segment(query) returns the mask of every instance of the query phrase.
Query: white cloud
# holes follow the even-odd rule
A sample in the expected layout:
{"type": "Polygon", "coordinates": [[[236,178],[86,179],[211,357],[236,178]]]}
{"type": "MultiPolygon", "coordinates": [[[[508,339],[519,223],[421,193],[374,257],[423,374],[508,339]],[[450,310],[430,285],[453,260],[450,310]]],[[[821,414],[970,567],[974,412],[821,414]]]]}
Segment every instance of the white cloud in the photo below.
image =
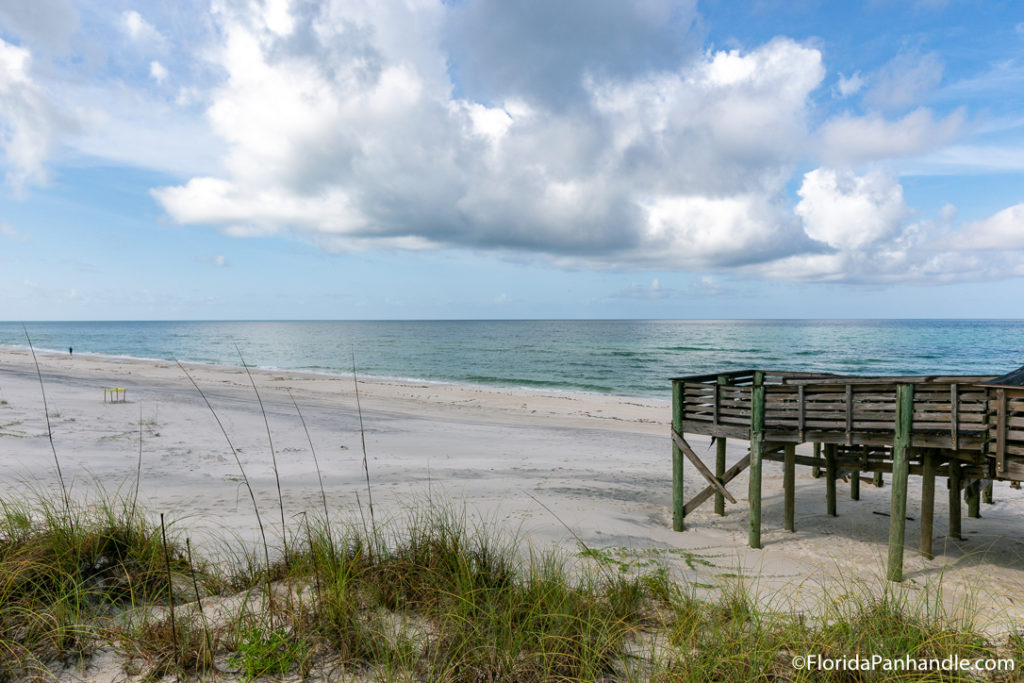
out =
{"type": "Polygon", "coordinates": [[[144,18],[136,10],[126,10],[120,15],[119,26],[123,33],[131,40],[138,43],[151,45],[162,43],[164,38],[157,29],[144,18]]]}
{"type": "Polygon", "coordinates": [[[806,235],[839,250],[862,249],[894,235],[910,212],[903,200],[902,187],[893,179],[877,171],[859,177],[847,170],[820,168],[806,174],[798,194],[801,198],[795,209],[796,214],[802,218],[806,235]]]}
{"type": "Polygon", "coordinates": [[[828,244],[828,253],[797,253],[770,262],[752,265],[748,270],[760,276],[783,280],[879,284],[884,283],[932,284],[989,280],[1024,274],[1024,204],[1009,207],[984,220],[955,225],[957,209],[948,203],[940,209],[937,220],[906,222],[911,214],[903,202],[902,189],[895,180],[876,171],[859,177],[846,170],[818,169],[807,174],[800,192],[802,199],[795,210],[803,217],[808,236],[828,244]]]}
{"type": "Polygon", "coordinates": [[[953,240],[953,245],[959,249],[974,250],[1024,250],[1024,202],[1007,208],[986,219],[965,224],[953,240]]]}
{"type": "Polygon", "coordinates": [[[859,92],[864,86],[866,82],[859,71],[848,77],[841,73],[839,75],[839,79],[836,85],[836,89],[840,97],[846,98],[859,92]]]}
{"type": "MultiPolygon", "coordinates": [[[[647,207],[646,230],[642,242],[643,248],[661,257],[655,260],[680,266],[698,267],[704,265],[731,265],[768,260],[779,255],[779,248],[791,249],[794,235],[788,233],[785,217],[781,210],[770,205],[762,196],[750,195],[721,198],[709,198],[701,196],[675,196],[659,198],[647,207]]],[[[642,254],[636,254],[635,258],[642,259],[642,254]]]]}
{"type": "Polygon", "coordinates": [[[922,55],[905,53],[895,57],[871,76],[872,85],[863,95],[864,102],[870,106],[885,110],[902,110],[919,105],[941,82],[944,70],[942,61],[935,52],[922,55]]]}
{"type": "Polygon", "coordinates": [[[156,82],[161,84],[168,78],[169,74],[168,70],[158,61],[150,61],[150,67],[149,71],[150,75],[156,82]]]}
{"type": "Polygon", "coordinates": [[[302,197],[288,192],[265,189],[251,195],[229,182],[214,178],[193,178],[186,186],[163,188],[152,192],[162,204],[169,207],[175,220],[183,223],[204,222],[224,225],[235,236],[271,234],[288,227],[334,233],[350,232],[364,224],[364,220],[352,206],[351,200],[340,190],[329,191],[319,196],[302,197]]]}
{"type": "Polygon", "coordinates": [[[0,101],[4,102],[0,110],[0,148],[3,154],[6,181],[16,193],[21,193],[27,185],[45,183],[48,176],[44,163],[54,147],[54,130],[61,126],[64,122],[43,91],[34,81],[30,74],[31,55],[27,49],[9,44],[0,39],[0,101]]]}
{"type": "Polygon", "coordinates": [[[596,261],[623,260],[672,265],[733,263],[766,258],[789,249],[801,233],[780,207],[789,165],[807,141],[807,97],[825,78],[819,51],[782,38],[753,50],[710,53],[686,67],[631,80],[587,78],[582,86],[589,99],[576,111],[551,110],[541,101],[509,96],[499,107],[455,96],[436,38],[421,28],[436,23],[439,4],[362,6],[336,2],[309,18],[316,44],[284,43],[263,18],[227,10],[220,16],[225,42],[214,56],[229,76],[213,93],[207,118],[226,144],[225,174],[153,191],[172,218],[178,222],[217,224],[239,235],[291,230],[338,250],[381,241],[416,245],[443,244],[538,251],[596,261]],[[375,13],[387,12],[388,23],[369,31],[363,23],[382,20],[375,13]]]}
{"type": "Polygon", "coordinates": [[[963,127],[966,116],[962,110],[958,110],[937,121],[930,110],[922,108],[911,112],[901,119],[893,121],[876,114],[861,116],[842,115],[825,122],[818,131],[818,152],[824,161],[832,165],[844,165],[897,157],[903,157],[921,154],[945,145],[954,139],[963,127]]]}
{"type": "Polygon", "coordinates": [[[294,30],[295,24],[291,12],[291,0],[266,0],[264,6],[264,20],[268,29],[275,34],[279,36],[289,36],[294,30]]]}

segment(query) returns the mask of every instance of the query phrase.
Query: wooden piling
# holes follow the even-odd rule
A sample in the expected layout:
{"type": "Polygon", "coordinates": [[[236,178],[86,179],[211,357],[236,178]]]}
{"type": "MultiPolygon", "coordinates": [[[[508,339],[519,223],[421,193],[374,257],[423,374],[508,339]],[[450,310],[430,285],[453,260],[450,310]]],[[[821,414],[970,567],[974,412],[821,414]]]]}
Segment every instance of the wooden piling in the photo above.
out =
{"type": "Polygon", "coordinates": [[[980,518],[980,483],[978,480],[974,480],[967,489],[968,517],[971,518],[980,518]]]}
{"type": "Polygon", "coordinates": [[[851,473],[850,488],[850,496],[851,500],[858,501],[860,498],[860,471],[856,470],[851,473]]]}
{"type": "Polygon", "coordinates": [[[905,535],[907,495],[911,433],[913,421],[913,406],[914,384],[898,384],[896,388],[896,416],[894,430],[892,491],[891,496],[888,565],[888,580],[895,582],[903,581],[903,555],[905,535]]]}
{"type": "MultiPolygon", "coordinates": [[[[725,437],[716,437],[716,463],[715,474],[717,479],[722,482],[726,468],[726,455],[727,441],[725,437]]],[[[719,492],[715,492],[715,513],[723,517],[725,513],[725,503],[724,496],[719,492]]]]}
{"type": "MultiPolygon", "coordinates": [[[[673,494],[673,530],[678,531],[683,531],[685,527],[684,522],[684,486],[683,453],[673,438],[672,446],[673,494]]],[[[673,401],[672,428],[677,432],[682,433],[683,409],[683,383],[679,381],[673,381],[672,391],[673,401]]]]}
{"type": "MultiPolygon", "coordinates": [[[[820,459],[821,457],[821,448],[822,444],[819,442],[813,442],[813,456],[815,460],[820,459]]],[[[814,465],[811,472],[812,478],[820,478],[821,474],[821,469],[819,465],[814,465]]]]}
{"type": "Polygon", "coordinates": [[[795,507],[795,444],[787,444],[784,448],[784,528],[788,531],[794,531],[795,507]]]}
{"type": "Polygon", "coordinates": [[[1021,482],[1019,481],[1012,481],[1010,485],[1011,489],[1017,489],[1017,490],[1021,489],[1021,482]]]}
{"type": "MultiPolygon", "coordinates": [[[[721,436],[716,436],[716,459],[715,476],[721,482],[726,470],[726,455],[727,441],[725,437],[721,436]]],[[[720,492],[716,492],[714,504],[715,512],[720,516],[725,516],[725,501],[724,497],[720,492]]],[[[731,379],[726,375],[719,375],[716,382],[719,387],[731,384],[731,379]]],[[[721,389],[716,388],[716,396],[721,389]]],[[[718,399],[716,397],[716,409],[718,399]]]]}
{"type": "Polygon", "coordinates": [[[761,548],[761,519],[762,461],[765,443],[764,434],[765,402],[764,373],[760,371],[755,371],[751,391],[750,463],[748,498],[749,502],[749,535],[748,539],[750,547],[757,549],[761,548]]]}
{"type": "Polygon", "coordinates": [[[949,536],[956,539],[962,539],[961,518],[961,463],[957,460],[950,460],[949,465],[949,476],[948,480],[949,488],[949,536]]]}
{"type": "Polygon", "coordinates": [[[994,504],[994,481],[990,481],[988,485],[982,490],[982,502],[989,505],[994,504]]]}
{"type": "Polygon", "coordinates": [[[836,499],[836,488],[837,468],[835,455],[836,447],[834,444],[824,444],[824,455],[826,463],[826,500],[827,514],[831,516],[837,516],[836,499]]]}
{"type": "Polygon", "coordinates": [[[877,488],[881,488],[884,486],[884,482],[883,473],[880,471],[876,471],[874,474],[874,486],[877,488]]]}
{"type": "Polygon", "coordinates": [[[922,480],[920,553],[928,559],[932,559],[933,528],[935,489],[936,454],[932,451],[923,455],[922,463],[923,467],[922,480]]]}

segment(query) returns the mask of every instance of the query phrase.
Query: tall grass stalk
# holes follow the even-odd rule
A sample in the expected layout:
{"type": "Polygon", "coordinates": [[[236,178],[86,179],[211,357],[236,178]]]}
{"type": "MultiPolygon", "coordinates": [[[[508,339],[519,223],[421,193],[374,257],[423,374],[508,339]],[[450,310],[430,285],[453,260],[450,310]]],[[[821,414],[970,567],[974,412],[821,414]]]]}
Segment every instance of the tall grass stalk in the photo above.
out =
{"type": "Polygon", "coordinates": [[[359,394],[358,381],[356,370],[355,356],[353,352],[352,360],[354,391],[359,422],[362,453],[362,462],[366,479],[369,512],[371,521],[371,526],[376,536],[376,526],[368,466],[368,462],[365,438],[365,432],[359,394]]]}
{"type": "Polygon", "coordinates": [[[142,406],[140,403],[139,418],[139,440],[137,464],[136,474],[132,499],[131,510],[129,516],[129,524],[134,518],[138,497],[141,477],[143,446],[143,419],[142,406]]]}
{"type": "Polygon", "coordinates": [[[289,555],[283,499],[276,454],[268,418],[261,396],[254,378],[237,344],[235,344],[236,351],[249,379],[258,402],[265,425],[270,452],[272,459],[272,465],[279,502],[284,560],[286,567],[289,563],[289,555]]]}
{"type": "Polygon", "coordinates": [[[189,572],[193,587],[197,606],[202,622],[204,638],[207,646],[203,659],[206,666],[212,666],[213,662],[213,645],[208,622],[203,606],[192,558],[192,552],[190,539],[186,537],[186,543],[187,557],[189,572]]]}
{"type": "Polygon", "coordinates": [[[304,417],[295,399],[290,390],[287,392],[299,418],[309,445],[312,457],[317,474],[324,514],[324,519],[326,526],[326,530],[330,535],[330,519],[324,484],[321,469],[319,465],[314,445],[304,417]]]}
{"type": "Polygon", "coordinates": [[[180,361],[175,359],[176,363],[203,399],[214,418],[226,441],[239,469],[242,478],[251,499],[261,535],[262,545],[264,550],[265,566],[269,574],[270,567],[269,548],[262,519],[253,489],[237,452],[222,422],[206,395],[180,361]]]}
{"type": "Polygon", "coordinates": [[[170,561],[167,545],[166,532],[163,512],[160,515],[160,523],[162,546],[165,564],[167,581],[167,594],[169,603],[170,617],[170,623],[174,653],[174,660],[176,664],[180,664],[179,649],[179,638],[178,640],[175,612],[174,592],[170,561]]]}
{"type": "Polygon", "coordinates": [[[63,498],[65,510],[69,515],[70,512],[70,501],[68,491],[63,478],[62,471],[53,438],[53,434],[46,397],[44,384],[38,360],[30,337],[26,327],[22,327],[27,340],[34,363],[40,387],[44,410],[44,414],[49,442],[54,458],[57,475],[63,498]]]}

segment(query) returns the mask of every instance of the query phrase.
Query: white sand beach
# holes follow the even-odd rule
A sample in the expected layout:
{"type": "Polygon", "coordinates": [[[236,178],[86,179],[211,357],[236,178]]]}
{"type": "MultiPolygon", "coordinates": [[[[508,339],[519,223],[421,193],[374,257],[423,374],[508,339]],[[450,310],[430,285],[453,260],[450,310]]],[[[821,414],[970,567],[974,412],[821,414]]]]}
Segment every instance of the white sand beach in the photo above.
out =
{"type": "MultiPolygon", "coordinates": [[[[797,469],[796,533],[782,531],[782,466],[765,462],[763,550],[747,548],[746,477],[741,475],[729,487],[739,501],[718,518],[710,501],[687,519],[688,530],[679,534],[671,530],[670,404],[666,401],[360,378],[359,387],[373,502],[378,520],[395,517],[430,500],[447,499],[476,519],[500,525],[537,547],[560,546],[575,553],[579,538],[593,548],[622,548],[623,556],[666,563],[679,578],[712,586],[741,576],[765,598],[800,608],[813,602],[838,579],[843,585],[881,586],[887,549],[889,489],[863,484],[859,503],[849,500],[848,489],[840,486],[839,517],[826,516],[824,479],[813,480],[807,467],[797,469]]],[[[163,513],[200,545],[235,533],[243,543],[256,543],[257,522],[236,463],[209,409],[179,368],[172,363],[59,354],[39,354],[56,451],[74,497],[86,498],[98,488],[128,490],[134,480],[142,424],[141,502],[151,515],[163,513]],[[124,387],[126,403],[104,402],[106,387],[124,387]]],[[[272,430],[288,519],[320,509],[320,487],[305,433],[288,392],[302,409],[322,469],[331,515],[355,517],[357,495],[367,505],[359,425],[352,378],[253,370],[272,430]]],[[[987,628],[998,630],[1024,615],[1024,492],[997,482],[994,505],[982,505],[982,519],[963,518],[965,541],[946,540],[945,488],[939,480],[934,561],[917,555],[920,484],[911,478],[904,588],[921,593],[941,583],[947,605],[971,598],[987,628]]],[[[28,351],[0,348],[0,499],[23,499],[34,491],[59,495],[36,370],[28,351]]],[[[222,421],[253,484],[270,533],[279,529],[275,483],[263,417],[243,368],[188,365],[222,421]]],[[[703,486],[692,467],[687,468],[688,496],[703,486]]],[[[730,442],[730,463],[744,455],[746,442],[730,442]]],[[[707,453],[708,439],[691,439],[698,452],[707,453]]]]}

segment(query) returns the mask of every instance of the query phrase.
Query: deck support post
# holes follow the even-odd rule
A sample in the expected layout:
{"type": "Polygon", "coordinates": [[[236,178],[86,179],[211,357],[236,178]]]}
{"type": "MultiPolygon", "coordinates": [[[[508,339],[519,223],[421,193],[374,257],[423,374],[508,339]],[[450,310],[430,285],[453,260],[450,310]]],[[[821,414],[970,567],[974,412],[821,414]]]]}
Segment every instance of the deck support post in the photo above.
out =
{"type": "MultiPolygon", "coordinates": [[[[721,483],[726,470],[726,457],[727,441],[725,437],[716,437],[716,459],[715,476],[721,483]]],[[[724,496],[719,492],[715,492],[715,512],[720,516],[725,516],[725,503],[724,496]]]]}
{"type": "MultiPolygon", "coordinates": [[[[672,449],[673,495],[673,530],[678,531],[683,531],[685,527],[684,522],[684,486],[683,453],[673,438],[672,449]]],[[[672,428],[678,433],[682,433],[683,409],[683,383],[679,381],[673,381],[672,389],[673,401],[672,428]]]]}
{"type": "Polygon", "coordinates": [[[914,384],[897,384],[897,391],[895,429],[893,451],[893,471],[891,492],[888,568],[888,580],[895,582],[903,581],[903,559],[906,519],[907,493],[909,474],[909,462],[913,412],[914,384]]]}
{"type": "Polygon", "coordinates": [[[860,470],[856,470],[851,473],[850,488],[850,499],[856,501],[860,500],[860,470]]]}
{"type": "Polygon", "coordinates": [[[1012,481],[1010,485],[1011,489],[1021,489],[1021,482],[1019,481],[1012,481]]]}
{"type": "Polygon", "coordinates": [[[831,516],[837,516],[836,499],[836,487],[837,467],[835,453],[837,447],[833,444],[824,444],[824,455],[826,463],[826,502],[827,514],[831,516]]]}
{"type": "Polygon", "coordinates": [[[922,465],[921,524],[920,553],[928,559],[933,559],[932,547],[933,539],[933,531],[935,488],[936,454],[931,451],[923,454],[922,465]]]}
{"type": "Polygon", "coordinates": [[[876,471],[874,474],[874,486],[877,488],[882,488],[884,484],[883,473],[880,471],[876,471]]]}
{"type": "Polygon", "coordinates": [[[788,531],[794,531],[795,507],[795,444],[786,444],[784,448],[784,528],[788,531]]]}
{"type": "Polygon", "coordinates": [[[949,536],[956,539],[962,539],[961,510],[961,482],[962,478],[961,465],[959,461],[951,459],[949,463],[949,477],[948,481],[949,487],[949,536]]]}
{"type": "MultiPolygon", "coordinates": [[[[813,457],[817,460],[821,458],[821,448],[822,444],[819,442],[813,442],[813,457]]],[[[821,474],[821,469],[819,465],[814,465],[811,472],[812,478],[820,478],[821,474]]]]}
{"type": "MultiPolygon", "coordinates": [[[[726,457],[727,441],[725,437],[719,436],[715,438],[716,444],[716,460],[715,475],[721,484],[726,468],[726,457]]],[[[725,501],[724,497],[720,492],[716,492],[714,505],[715,513],[720,516],[725,516],[725,501]]],[[[719,375],[717,378],[717,385],[721,386],[731,384],[731,378],[727,375],[719,375]]],[[[716,397],[720,389],[716,388],[716,397]]]]}
{"type": "Polygon", "coordinates": [[[761,504],[762,482],[762,461],[765,444],[764,432],[765,410],[765,403],[764,372],[755,370],[751,392],[750,462],[749,487],[748,493],[749,507],[749,547],[757,549],[761,548],[761,504]]]}
{"type": "Polygon", "coordinates": [[[989,505],[994,504],[994,481],[990,481],[988,485],[982,490],[982,502],[989,505]]]}
{"type": "Polygon", "coordinates": [[[980,481],[974,480],[966,490],[968,506],[968,518],[980,518],[980,481]]]}

